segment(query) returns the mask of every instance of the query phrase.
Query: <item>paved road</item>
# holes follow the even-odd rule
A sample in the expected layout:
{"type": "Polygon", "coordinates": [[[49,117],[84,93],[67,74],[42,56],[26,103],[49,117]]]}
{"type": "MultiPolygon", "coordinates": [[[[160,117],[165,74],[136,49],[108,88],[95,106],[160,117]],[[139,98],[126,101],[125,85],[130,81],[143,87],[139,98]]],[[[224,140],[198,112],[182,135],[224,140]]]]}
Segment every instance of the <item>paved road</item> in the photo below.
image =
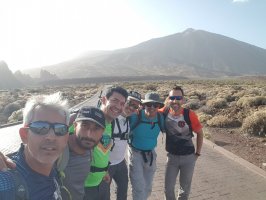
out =
{"type": "MultiPolygon", "coordinates": [[[[202,150],[202,156],[198,159],[193,180],[192,189],[190,197],[191,200],[266,200],[266,172],[228,152],[225,150],[206,140],[202,150]]],[[[153,191],[149,199],[150,200],[163,200],[164,175],[165,169],[166,155],[161,138],[159,137],[157,151],[158,155],[157,160],[157,169],[154,180],[153,191]]],[[[16,150],[18,148],[20,141],[18,133],[19,125],[0,129],[0,136],[1,140],[0,145],[0,151],[5,153],[16,150]]],[[[95,105],[98,95],[96,95],[93,100],[88,101],[82,104],[91,105],[95,105]]],[[[115,200],[114,188],[112,186],[112,195],[111,199],[115,200]]],[[[131,194],[131,188],[129,188],[128,200],[132,199],[131,194]]]]}
{"type": "MultiPolygon", "coordinates": [[[[202,154],[197,161],[193,179],[192,188],[190,198],[192,200],[266,200],[266,171],[261,170],[246,161],[243,160],[210,142],[205,140],[203,145],[202,154]],[[252,171],[245,166],[254,167],[253,171],[252,171]],[[255,169],[257,172],[253,172],[255,169]]],[[[158,140],[157,155],[158,153],[157,162],[157,169],[154,180],[153,191],[149,199],[150,200],[164,200],[164,178],[166,157],[166,153],[164,149],[164,145],[160,137],[158,140]]],[[[129,188],[128,200],[132,200],[131,193],[131,188],[129,188]]],[[[112,186],[112,195],[111,199],[115,200],[114,188],[112,186]]],[[[177,193],[178,184],[176,190],[177,193]]]]}

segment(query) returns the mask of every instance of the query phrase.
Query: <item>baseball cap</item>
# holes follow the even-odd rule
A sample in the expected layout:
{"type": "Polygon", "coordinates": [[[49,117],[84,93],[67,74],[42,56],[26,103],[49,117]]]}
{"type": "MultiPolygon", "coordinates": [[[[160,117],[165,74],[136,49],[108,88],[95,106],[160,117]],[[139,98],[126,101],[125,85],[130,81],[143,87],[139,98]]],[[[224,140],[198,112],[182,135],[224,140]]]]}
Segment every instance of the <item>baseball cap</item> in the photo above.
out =
{"type": "Polygon", "coordinates": [[[141,94],[135,91],[131,91],[129,92],[128,93],[128,99],[132,99],[135,100],[139,102],[141,102],[141,94]]]}
{"type": "Polygon", "coordinates": [[[104,113],[99,109],[95,107],[91,106],[84,106],[79,109],[77,116],[75,120],[75,122],[80,121],[86,120],[95,122],[96,123],[102,127],[105,128],[105,120],[104,113]]]}

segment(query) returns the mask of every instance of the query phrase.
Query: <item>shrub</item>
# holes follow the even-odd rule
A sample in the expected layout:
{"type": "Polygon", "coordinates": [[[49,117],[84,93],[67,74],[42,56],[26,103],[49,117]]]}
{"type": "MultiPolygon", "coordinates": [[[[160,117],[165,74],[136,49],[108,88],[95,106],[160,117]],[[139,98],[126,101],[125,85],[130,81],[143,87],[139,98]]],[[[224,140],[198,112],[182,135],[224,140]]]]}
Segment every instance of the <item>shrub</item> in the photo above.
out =
{"type": "Polygon", "coordinates": [[[18,103],[14,102],[15,103],[11,103],[6,106],[5,107],[3,113],[4,115],[8,117],[15,111],[20,109],[21,107],[18,103]]]}
{"type": "Polygon", "coordinates": [[[197,109],[201,107],[200,102],[199,100],[193,99],[194,100],[189,100],[184,106],[187,108],[189,108],[193,110],[197,109]]]}
{"type": "Polygon", "coordinates": [[[212,115],[216,113],[217,112],[216,109],[205,105],[206,106],[202,106],[199,110],[199,111],[204,113],[207,114],[212,115]]]}
{"type": "Polygon", "coordinates": [[[23,109],[19,109],[21,110],[14,111],[8,119],[8,123],[14,123],[12,122],[22,121],[23,119],[23,109]]]}
{"type": "Polygon", "coordinates": [[[243,132],[246,133],[253,135],[262,136],[266,137],[266,109],[262,110],[261,110],[254,113],[250,116],[246,117],[243,122],[242,129],[243,132]]]}
{"type": "Polygon", "coordinates": [[[203,123],[205,123],[212,118],[212,115],[207,114],[203,113],[198,113],[198,117],[200,122],[203,123]]]}
{"type": "Polygon", "coordinates": [[[264,96],[258,96],[254,97],[241,97],[237,102],[237,106],[242,107],[248,107],[257,106],[266,105],[266,97],[264,96]]]}
{"type": "Polygon", "coordinates": [[[219,115],[215,116],[211,119],[207,121],[207,125],[211,126],[212,127],[227,128],[240,127],[242,123],[237,120],[231,119],[227,116],[222,115],[219,115]]]}
{"type": "Polygon", "coordinates": [[[227,101],[223,98],[218,98],[216,99],[208,100],[206,104],[207,106],[220,109],[221,108],[225,108],[227,105],[227,101]]]}
{"type": "Polygon", "coordinates": [[[152,91],[156,91],[157,90],[157,86],[155,85],[147,84],[149,85],[145,85],[144,89],[152,91]]]}

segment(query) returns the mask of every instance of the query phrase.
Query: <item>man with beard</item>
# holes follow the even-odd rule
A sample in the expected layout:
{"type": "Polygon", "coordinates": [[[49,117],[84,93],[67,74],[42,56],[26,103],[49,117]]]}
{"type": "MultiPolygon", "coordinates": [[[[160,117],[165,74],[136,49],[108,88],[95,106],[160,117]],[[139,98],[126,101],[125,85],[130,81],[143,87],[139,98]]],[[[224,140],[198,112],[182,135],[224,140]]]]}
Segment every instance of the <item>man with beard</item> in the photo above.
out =
{"type": "Polygon", "coordinates": [[[183,108],[182,106],[185,101],[184,98],[184,93],[182,88],[176,85],[170,92],[165,102],[166,106],[159,111],[164,113],[165,118],[166,140],[167,161],[165,176],[165,196],[166,200],[175,200],[175,189],[176,179],[180,171],[179,181],[180,187],[178,197],[179,200],[187,200],[189,196],[195,163],[197,159],[200,155],[203,141],[203,135],[202,126],[199,121],[196,114],[192,111],[188,109],[183,108]],[[197,137],[196,142],[196,151],[193,144],[192,139],[193,135],[192,131],[196,133],[197,137]]]}
{"type": "Polygon", "coordinates": [[[69,195],[68,192],[70,192],[72,199],[77,200],[82,200],[84,196],[84,182],[87,175],[90,171],[91,155],[91,151],[99,142],[101,138],[105,128],[105,120],[104,113],[99,109],[95,107],[87,106],[81,108],[76,115],[72,116],[72,120],[74,119],[73,125],[70,129],[70,131],[72,127],[73,134],[69,135],[68,145],[58,162],[58,169],[66,175],[62,179],[63,184],[65,187],[66,191],[62,191],[62,195],[63,199],[67,199],[69,195]]]}
{"type": "Polygon", "coordinates": [[[101,105],[101,109],[104,113],[106,122],[105,123],[106,127],[103,135],[100,141],[97,146],[93,150],[93,158],[91,164],[90,172],[87,177],[85,183],[85,195],[84,200],[110,200],[110,195],[108,191],[109,186],[110,182],[110,178],[108,173],[109,161],[109,157],[110,151],[113,145],[112,136],[112,121],[122,114],[128,94],[125,89],[117,86],[118,87],[113,87],[108,89],[105,95],[101,98],[102,103],[101,105]]]}

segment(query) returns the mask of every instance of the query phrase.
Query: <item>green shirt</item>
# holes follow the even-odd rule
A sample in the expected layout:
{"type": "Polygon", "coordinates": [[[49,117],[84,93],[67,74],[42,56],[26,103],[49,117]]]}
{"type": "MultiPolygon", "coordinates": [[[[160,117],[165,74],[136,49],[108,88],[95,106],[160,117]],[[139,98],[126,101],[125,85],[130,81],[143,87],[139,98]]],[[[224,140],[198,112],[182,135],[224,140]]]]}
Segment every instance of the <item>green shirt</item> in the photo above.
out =
{"type": "MultiPolygon", "coordinates": [[[[111,137],[112,131],[112,127],[111,123],[107,124],[106,122],[106,127],[102,137],[101,140],[98,145],[94,148],[93,153],[92,159],[91,166],[99,168],[104,168],[108,166],[109,161],[109,157],[110,151],[113,145],[113,142],[111,137]]],[[[101,171],[103,172],[90,172],[87,177],[85,181],[85,187],[91,187],[96,186],[100,184],[103,178],[106,174],[106,171],[101,171]]]]}

